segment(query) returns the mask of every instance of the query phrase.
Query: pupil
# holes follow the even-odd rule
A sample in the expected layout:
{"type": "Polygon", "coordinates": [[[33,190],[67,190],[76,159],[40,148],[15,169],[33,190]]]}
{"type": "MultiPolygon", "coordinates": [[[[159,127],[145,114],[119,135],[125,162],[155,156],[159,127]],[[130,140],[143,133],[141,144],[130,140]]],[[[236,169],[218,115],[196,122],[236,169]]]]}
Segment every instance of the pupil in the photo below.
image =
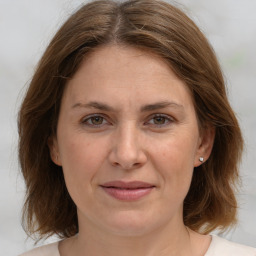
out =
{"type": "Polygon", "coordinates": [[[92,119],[92,123],[97,125],[102,124],[103,118],[101,117],[93,117],[92,119]]]}
{"type": "Polygon", "coordinates": [[[157,117],[154,119],[156,124],[164,124],[165,122],[165,118],[163,117],[157,117]]]}

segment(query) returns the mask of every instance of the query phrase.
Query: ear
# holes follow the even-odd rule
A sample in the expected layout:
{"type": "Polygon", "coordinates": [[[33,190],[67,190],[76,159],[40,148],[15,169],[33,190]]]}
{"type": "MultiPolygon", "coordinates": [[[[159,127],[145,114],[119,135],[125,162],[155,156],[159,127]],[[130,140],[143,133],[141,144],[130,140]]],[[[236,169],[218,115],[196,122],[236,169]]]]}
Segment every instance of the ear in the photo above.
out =
{"type": "Polygon", "coordinates": [[[215,128],[211,126],[207,126],[204,128],[200,130],[201,134],[199,138],[198,148],[196,154],[194,162],[194,167],[198,167],[199,166],[208,159],[211,153],[213,147],[215,136],[215,128]]]}
{"type": "Polygon", "coordinates": [[[62,166],[61,160],[60,157],[58,143],[56,137],[50,136],[47,143],[49,148],[51,159],[56,165],[61,166],[62,166]]]}

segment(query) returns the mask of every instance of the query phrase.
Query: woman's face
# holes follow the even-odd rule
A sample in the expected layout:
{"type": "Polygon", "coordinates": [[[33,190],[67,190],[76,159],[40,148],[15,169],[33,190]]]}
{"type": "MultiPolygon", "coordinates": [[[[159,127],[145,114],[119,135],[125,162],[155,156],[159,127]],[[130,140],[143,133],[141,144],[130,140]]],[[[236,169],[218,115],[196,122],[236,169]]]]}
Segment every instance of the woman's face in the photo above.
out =
{"type": "Polygon", "coordinates": [[[185,84],[177,77],[163,60],[146,52],[133,48],[121,46],[105,46],[98,49],[86,58],[74,76],[68,83],[62,100],[57,130],[57,136],[50,147],[53,161],[57,164],[62,166],[68,191],[77,206],[80,226],[91,227],[121,235],[137,235],[146,233],[163,226],[174,226],[182,223],[183,201],[189,189],[194,167],[200,164],[199,157],[207,158],[211,147],[212,139],[211,133],[207,132],[201,135],[198,128],[197,118],[190,93],[185,84]]]}

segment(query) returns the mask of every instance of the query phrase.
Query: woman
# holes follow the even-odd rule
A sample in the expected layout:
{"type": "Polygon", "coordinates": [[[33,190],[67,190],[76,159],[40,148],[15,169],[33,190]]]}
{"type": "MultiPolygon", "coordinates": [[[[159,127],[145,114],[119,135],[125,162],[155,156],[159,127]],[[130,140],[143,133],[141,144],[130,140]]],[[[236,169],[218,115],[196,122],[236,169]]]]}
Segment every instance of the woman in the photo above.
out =
{"type": "Polygon", "coordinates": [[[35,249],[22,255],[158,255],[206,256],[219,255],[256,255],[256,249],[228,242],[216,236],[210,236],[209,232],[217,229],[224,230],[236,223],[237,203],[234,194],[238,176],[238,165],[241,155],[243,143],[241,132],[235,116],[228,102],[221,70],[212,49],[204,36],[193,22],[180,10],[162,1],[148,0],[133,0],[121,3],[110,1],[94,1],[84,6],[68,19],[55,36],[42,57],[23,102],[19,115],[19,127],[20,141],[19,154],[22,172],[27,186],[27,197],[24,208],[24,222],[28,234],[39,234],[39,239],[55,234],[62,238],[60,242],[35,249]]]}

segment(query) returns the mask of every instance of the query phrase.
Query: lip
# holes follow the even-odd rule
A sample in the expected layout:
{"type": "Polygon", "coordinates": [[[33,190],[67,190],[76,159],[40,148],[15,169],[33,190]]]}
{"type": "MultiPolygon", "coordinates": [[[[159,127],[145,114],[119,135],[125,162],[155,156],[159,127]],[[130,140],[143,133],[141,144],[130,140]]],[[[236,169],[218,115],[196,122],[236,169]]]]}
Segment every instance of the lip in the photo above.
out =
{"type": "Polygon", "coordinates": [[[138,200],[147,195],[156,187],[152,184],[140,181],[132,181],[128,182],[122,181],[111,181],[100,185],[105,192],[116,199],[123,201],[134,201],[138,200]]]}

